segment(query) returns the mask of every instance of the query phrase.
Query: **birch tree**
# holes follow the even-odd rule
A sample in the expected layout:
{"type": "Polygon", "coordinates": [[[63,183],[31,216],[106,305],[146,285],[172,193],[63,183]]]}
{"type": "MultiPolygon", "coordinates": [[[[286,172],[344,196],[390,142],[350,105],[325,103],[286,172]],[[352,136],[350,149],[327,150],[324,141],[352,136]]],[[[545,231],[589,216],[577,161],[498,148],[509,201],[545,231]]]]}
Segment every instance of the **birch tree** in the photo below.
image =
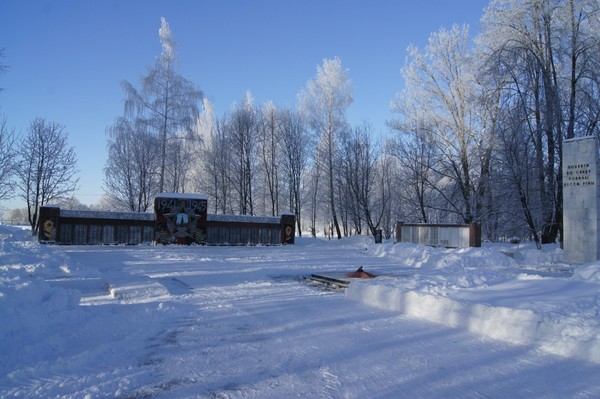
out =
{"type": "Polygon", "coordinates": [[[337,214],[335,180],[338,175],[339,170],[336,159],[339,148],[339,136],[347,127],[345,115],[347,109],[353,100],[353,90],[348,75],[348,70],[343,69],[341,60],[337,57],[332,59],[325,59],[322,65],[317,66],[317,72],[315,78],[308,81],[306,86],[300,93],[300,107],[313,131],[318,138],[321,157],[317,157],[327,183],[327,193],[329,209],[338,240],[342,237],[337,214]]]}
{"type": "Polygon", "coordinates": [[[190,168],[188,172],[190,181],[190,188],[195,192],[199,192],[208,194],[209,187],[208,186],[209,177],[207,171],[208,166],[206,161],[205,154],[207,150],[211,145],[211,140],[215,129],[214,108],[212,104],[208,99],[204,98],[202,110],[196,121],[193,135],[195,139],[187,143],[191,159],[190,168]]]}
{"type": "Polygon", "coordinates": [[[179,169],[186,166],[182,164],[182,156],[186,156],[185,149],[181,145],[182,138],[193,133],[195,124],[199,113],[199,104],[203,96],[202,91],[192,82],[181,76],[177,71],[176,43],[173,35],[166,20],[161,17],[161,27],[159,31],[162,52],[146,76],[142,76],[139,90],[127,81],[122,82],[122,86],[127,96],[125,104],[125,115],[133,119],[138,119],[146,125],[145,129],[158,137],[160,149],[159,158],[160,162],[158,191],[162,192],[167,188],[176,192],[182,189],[182,182],[177,178],[181,177],[179,169]]]}

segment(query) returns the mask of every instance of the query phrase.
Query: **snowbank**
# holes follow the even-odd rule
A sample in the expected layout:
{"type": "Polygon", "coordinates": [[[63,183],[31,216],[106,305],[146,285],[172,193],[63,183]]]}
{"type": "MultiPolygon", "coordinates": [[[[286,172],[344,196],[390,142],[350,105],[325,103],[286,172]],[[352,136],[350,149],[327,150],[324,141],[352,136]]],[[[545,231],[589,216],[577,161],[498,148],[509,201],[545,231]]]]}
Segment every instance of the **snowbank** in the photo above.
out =
{"type": "Polygon", "coordinates": [[[60,257],[50,256],[47,250],[32,239],[29,232],[0,225],[0,321],[0,336],[2,340],[0,347],[0,375],[6,372],[2,365],[19,364],[21,359],[43,359],[64,349],[66,344],[61,338],[62,326],[70,325],[82,317],[79,305],[81,295],[78,290],[70,290],[51,286],[47,280],[70,273],[69,267],[60,257]],[[22,348],[18,352],[13,349],[22,348]]]}
{"type": "Polygon", "coordinates": [[[347,298],[379,308],[399,312],[413,317],[464,329],[489,338],[522,345],[531,345],[549,353],[600,363],[600,267],[598,263],[577,267],[572,278],[569,272],[574,266],[560,263],[559,251],[554,248],[547,248],[543,252],[513,249],[508,257],[506,249],[476,248],[450,250],[405,244],[387,245],[372,249],[375,256],[395,257],[406,273],[396,278],[380,278],[373,280],[352,282],[346,292],[347,298]]]}

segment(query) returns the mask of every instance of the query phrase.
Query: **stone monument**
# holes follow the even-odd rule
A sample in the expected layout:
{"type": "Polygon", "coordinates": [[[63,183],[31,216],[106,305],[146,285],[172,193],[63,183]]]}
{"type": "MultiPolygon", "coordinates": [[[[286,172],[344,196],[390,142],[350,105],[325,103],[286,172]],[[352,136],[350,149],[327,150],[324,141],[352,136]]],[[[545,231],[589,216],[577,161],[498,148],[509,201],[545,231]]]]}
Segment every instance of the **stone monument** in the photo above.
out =
{"type": "Polygon", "coordinates": [[[599,182],[598,175],[600,169],[598,165],[598,144],[596,138],[592,136],[565,140],[563,144],[563,162],[562,169],[563,191],[563,224],[564,238],[563,242],[566,261],[582,263],[595,261],[600,259],[600,238],[599,234],[600,218],[599,182]]]}

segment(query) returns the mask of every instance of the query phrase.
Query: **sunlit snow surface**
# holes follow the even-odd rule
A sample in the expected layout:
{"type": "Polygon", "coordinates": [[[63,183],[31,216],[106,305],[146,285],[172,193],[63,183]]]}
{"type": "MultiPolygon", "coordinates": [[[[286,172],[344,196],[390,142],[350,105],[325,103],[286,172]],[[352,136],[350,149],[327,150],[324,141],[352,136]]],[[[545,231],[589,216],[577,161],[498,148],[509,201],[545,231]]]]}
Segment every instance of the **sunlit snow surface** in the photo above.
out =
{"type": "Polygon", "coordinates": [[[372,244],[372,238],[356,237],[335,241],[301,238],[296,245],[281,247],[71,246],[41,246],[23,230],[0,225],[0,397],[156,398],[430,398],[434,397],[491,398],[589,398],[600,397],[600,262],[578,266],[563,263],[561,250],[553,246],[538,253],[532,246],[490,244],[482,248],[448,250],[405,244],[372,244]],[[371,280],[353,281],[345,292],[328,290],[304,282],[302,277],[314,273],[338,275],[361,267],[380,276],[371,280]]]}

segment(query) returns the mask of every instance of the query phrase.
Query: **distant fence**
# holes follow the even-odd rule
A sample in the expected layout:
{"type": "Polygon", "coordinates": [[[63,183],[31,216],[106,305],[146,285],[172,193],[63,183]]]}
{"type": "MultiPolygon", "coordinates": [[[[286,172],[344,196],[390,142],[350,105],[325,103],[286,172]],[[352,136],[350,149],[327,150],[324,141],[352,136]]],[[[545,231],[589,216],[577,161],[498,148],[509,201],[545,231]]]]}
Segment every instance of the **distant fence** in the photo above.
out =
{"type": "Polygon", "coordinates": [[[468,224],[405,224],[402,222],[398,222],[396,232],[396,242],[407,242],[433,246],[438,246],[450,248],[481,247],[481,229],[479,225],[474,223],[468,224]]]}
{"type": "Polygon", "coordinates": [[[190,194],[160,194],[155,201],[155,213],[80,211],[66,210],[53,206],[44,206],[40,208],[38,241],[42,242],[64,244],[89,244],[93,245],[112,244],[125,244],[132,245],[144,243],[173,244],[230,245],[271,245],[294,244],[295,230],[295,217],[292,213],[274,217],[264,217],[240,215],[210,215],[206,213],[206,196],[190,194]]]}

